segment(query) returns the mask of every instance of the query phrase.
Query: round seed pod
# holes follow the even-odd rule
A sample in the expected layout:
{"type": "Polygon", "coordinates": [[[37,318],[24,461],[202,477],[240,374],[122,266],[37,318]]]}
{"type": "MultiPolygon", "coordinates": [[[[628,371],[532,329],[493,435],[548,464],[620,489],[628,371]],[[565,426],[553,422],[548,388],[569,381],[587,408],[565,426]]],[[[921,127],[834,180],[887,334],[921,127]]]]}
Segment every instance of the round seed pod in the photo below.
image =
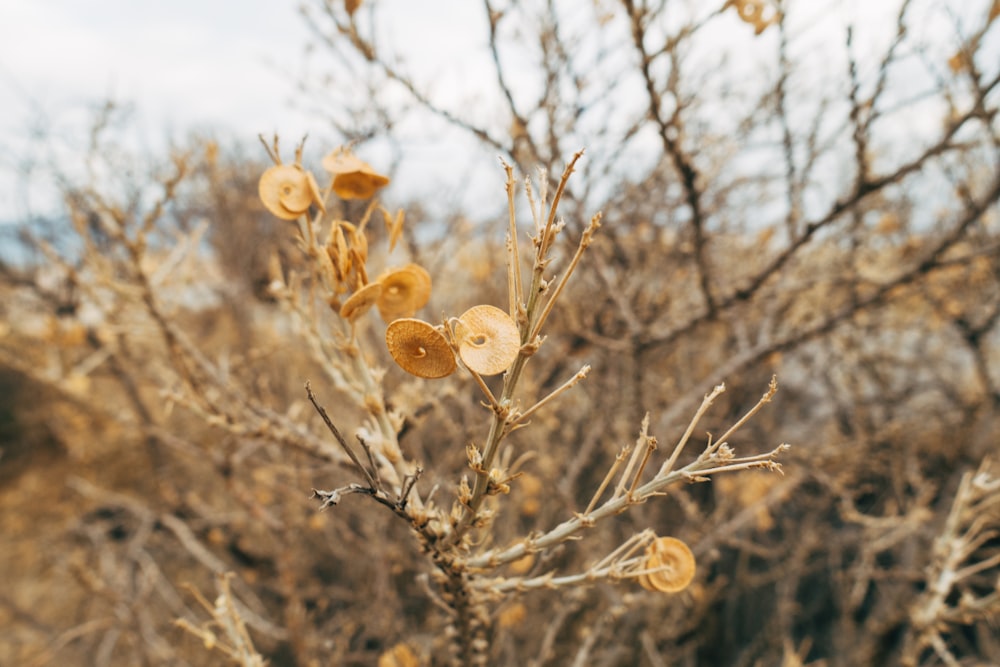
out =
{"type": "MultiPolygon", "coordinates": [[[[418,657],[409,646],[404,643],[399,643],[380,655],[377,663],[377,667],[419,667],[421,663],[418,657]]],[[[349,12],[353,11],[348,9],[349,12]]]]}
{"type": "Polygon", "coordinates": [[[679,592],[687,587],[693,579],[696,571],[696,563],[692,552],[683,541],[672,537],[660,537],[647,547],[643,569],[656,571],[638,576],[639,584],[648,590],[669,593],[679,592]]]}
{"type": "Polygon", "coordinates": [[[390,182],[389,178],[377,172],[367,163],[361,160],[349,151],[340,148],[327,155],[322,162],[323,166],[333,177],[332,186],[333,192],[343,199],[367,199],[374,195],[376,191],[390,182]]]}
{"type": "Polygon", "coordinates": [[[404,267],[388,271],[380,276],[377,281],[382,284],[383,290],[377,301],[377,305],[383,320],[388,323],[400,318],[410,318],[429,301],[431,290],[431,278],[427,271],[417,264],[409,264],[404,267]]]}
{"type": "Polygon", "coordinates": [[[364,314],[375,304],[383,289],[381,283],[377,282],[373,282],[359,289],[346,300],[341,307],[339,313],[342,317],[352,322],[364,314]]]}
{"type": "Polygon", "coordinates": [[[403,318],[391,322],[386,331],[386,341],[390,354],[399,366],[409,373],[419,377],[431,379],[444,377],[454,372],[457,366],[453,353],[444,335],[429,323],[417,319],[403,318]]]}
{"type": "Polygon", "coordinates": [[[287,220],[294,220],[300,215],[308,211],[309,206],[318,199],[317,195],[318,189],[313,178],[310,183],[310,174],[297,165],[276,165],[265,170],[259,181],[258,189],[259,197],[269,211],[277,217],[287,220]]]}
{"type": "Polygon", "coordinates": [[[505,311],[490,305],[479,305],[468,310],[459,317],[455,329],[455,333],[461,359],[468,368],[482,375],[494,375],[506,371],[517,357],[521,346],[519,328],[505,311]]]}

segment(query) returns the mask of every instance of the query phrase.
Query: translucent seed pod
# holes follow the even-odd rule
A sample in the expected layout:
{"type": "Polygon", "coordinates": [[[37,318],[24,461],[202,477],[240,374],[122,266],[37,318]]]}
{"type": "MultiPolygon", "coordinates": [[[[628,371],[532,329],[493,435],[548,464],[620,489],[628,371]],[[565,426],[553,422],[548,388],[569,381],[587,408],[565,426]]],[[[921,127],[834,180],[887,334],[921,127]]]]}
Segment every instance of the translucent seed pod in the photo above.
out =
{"type": "Polygon", "coordinates": [[[678,592],[688,587],[695,575],[696,565],[693,553],[683,541],[672,537],[660,537],[647,547],[643,569],[651,571],[638,577],[639,584],[648,590],[669,593],[678,592]]]}
{"type": "Polygon", "coordinates": [[[455,335],[462,361],[470,369],[482,375],[493,375],[505,372],[516,359],[520,349],[520,333],[516,324],[505,311],[490,305],[480,305],[470,309],[458,318],[455,328],[455,335]]]}
{"type": "Polygon", "coordinates": [[[368,257],[368,240],[366,235],[363,231],[359,231],[355,225],[346,226],[346,232],[352,249],[356,250],[361,262],[366,264],[368,257]]]}
{"type": "Polygon", "coordinates": [[[403,643],[395,645],[385,652],[381,654],[378,660],[377,667],[419,667],[421,663],[417,656],[409,646],[403,643]]]}
{"type": "Polygon", "coordinates": [[[377,302],[378,309],[384,321],[389,322],[401,318],[407,318],[411,317],[428,302],[431,292],[431,278],[427,271],[418,265],[414,264],[409,264],[401,268],[389,270],[378,277],[377,281],[383,285],[383,290],[377,302]]]}
{"type": "Polygon", "coordinates": [[[368,164],[358,158],[351,152],[342,148],[338,148],[326,156],[322,162],[323,166],[332,176],[332,188],[335,194],[343,199],[366,199],[371,197],[381,188],[390,182],[389,178],[377,172],[368,164]]]}
{"type": "Polygon", "coordinates": [[[266,169],[259,180],[258,189],[259,197],[269,211],[277,217],[287,220],[293,220],[305,213],[313,203],[319,204],[318,189],[310,174],[297,165],[276,165],[266,169]]]}
{"type": "Polygon", "coordinates": [[[339,312],[342,317],[352,322],[356,321],[360,317],[374,306],[383,289],[382,285],[376,281],[363,287],[350,296],[342,305],[339,312]]]}
{"type": "Polygon", "coordinates": [[[390,354],[399,366],[409,373],[419,377],[431,379],[444,377],[454,372],[457,366],[453,353],[444,335],[429,323],[417,319],[403,318],[391,322],[386,331],[386,341],[390,354]]]}
{"type": "Polygon", "coordinates": [[[349,253],[349,246],[343,230],[344,221],[335,220],[332,224],[325,248],[327,253],[331,260],[336,271],[338,281],[345,281],[350,272],[351,264],[349,253]]]}

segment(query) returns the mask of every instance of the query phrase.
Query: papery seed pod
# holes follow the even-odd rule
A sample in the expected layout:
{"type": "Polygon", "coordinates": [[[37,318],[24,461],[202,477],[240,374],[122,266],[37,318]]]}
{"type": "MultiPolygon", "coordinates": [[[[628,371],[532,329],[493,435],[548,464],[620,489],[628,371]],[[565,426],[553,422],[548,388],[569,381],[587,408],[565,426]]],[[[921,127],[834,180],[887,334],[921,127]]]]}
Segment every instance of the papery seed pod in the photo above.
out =
{"type": "Polygon", "coordinates": [[[353,15],[362,4],[362,0],[344,0],[345,9],[349,16],[353,16],[353,15]]]}
{"type": "Polygon", "coordinates": [[[536,559],[534,554],[529,553],[524,556],[510,563],[510,573],[514,575],[520,576],[528,574],[534,565],[536,559]]]}
{"type": "Polygon", "coordinates": [[[311,175],[299,165],[273,165],[261,175],[258,186],[259,197],[269,211],[277,217],[287,220],[292,220],[307,212],[311,204],[320,202],[314,178],[310,181],[311,175]]]}
{"type": "Polygon", "coordinates": [[[355,271],[355,278],[354,276],[355,287],[359,289],[360,287],[369,283],[369,279],[365,263],[365,259],[361,257],[357,249],[353,247],[349,251],[349,256],[353,267],[355,271]]]}
{"type": "Polygon", "coordinates": [[[444,335],[429,323],[417,319],[403,318],[391,322],[386,331],[386,341],[390,354],[399,366],[409,373],[419,377],[431,379],[444,377],[454,372],[457,366],[453,353],[444,335]]]}
{"type": "Polygon", "coordinates": [[[345,227],[347,235],[351,248],[355,250],[361,262],[366,264],[368,257],[368,244],[367,237],[363,231],[359,231],[355,225],[345,223],[345,227]]]}
{"type": "Polygon", "coordinates": [[[404,643],[399,643],[380,655],[377,664],[378,667],[419,667],[420,661],[410,647],[404,643]]]}
{"type": "Polygon", "coordinates": [[[367,163],[359,159],[351,152],[342,148],[338,148],[326,156],[322,162],[323,166],[332,176],[332,188],[335,194],[344,199],[367,199],[374,195],[376,191],[389,183],[389,178],[377,172],[367,163]]]}
{"type": "Polygon", "coordinates": [[[409,264],[401,268],[388,271],[384,273],[376,280],[383,285],[383,290],[377,304],[380,313],[386,323],[397,319],[411,317],[429,301],[431,290],[431,278],[427,271],[418,265],[414,264],[409,264]]]}
{"type": "Polygon", "coordinates": [[[351,265],[349,254],[349,247],[342,228],[344,222],[335,220],[332,224],[325,248],[327,253],[331,260],[336,271],[338,281],[345,281],[350,271],[351,265]]]}
{"type": "Polygon", "coordinates": [[[646,548],[646,558],[643,564],[643,570],[655,570],[637,577],[641,586],[647,590],[670,593],[678,592],[686,588],[693,580],[696,570],[696,563],[692,552],[683,541],[672,537],[659,537],[646,548]]]}
{"type": "Polygon", "coordinates": [[[519,602],[515,602],[503,608],[497,615],[496,620],[497,626],[501,628],[512,628],[521,625],[527,616],[527,609],[523,603],[519,602]]]}
{"type": "Polygon", "coordinates": [[[455,328],[455,334],[459,349],[459,356],[468,368],[482,375],[493,375],[506,371],[517,357],[520,349],[520,334],[517,326],[505,311],[490,305],[480,305],[469,309],[458,318],[455,328]]]}
{"type": "Polygon", "coordinates": [[[376,302],[383,289],[382,285],[376,281],[365,286],[358,290],[345,301],[340,309],[340,316],[353,322],[369,310],[376,302]]]}

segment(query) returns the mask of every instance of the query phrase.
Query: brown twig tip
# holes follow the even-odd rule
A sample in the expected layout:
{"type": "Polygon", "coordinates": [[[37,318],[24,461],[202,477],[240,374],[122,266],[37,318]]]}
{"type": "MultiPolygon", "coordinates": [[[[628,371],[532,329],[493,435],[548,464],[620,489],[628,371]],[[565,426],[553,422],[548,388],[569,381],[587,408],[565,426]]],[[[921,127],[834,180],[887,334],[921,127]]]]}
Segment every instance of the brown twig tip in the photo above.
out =
{"type": "Polygon", "coordinates": [[[376,470],[370,469],[362,463],[356,454],[348,444],[346,440],[340,431],[335,425],[324,408],[317,401],[311,389],[309,381],[306,381],[305,386],[308,398],[337,442],[347,455],[355,466],[364,476],[369,484],[370,488],[373,492],[380,489],[376,470]]]}
{"type": "Polygon", "coordinates": [[[278,134],[273,135],[272,143],[270,145],[261,132],[258,137],[265,150],[272,162],[276,165],[282,164],[278,147],[278,134]]]}

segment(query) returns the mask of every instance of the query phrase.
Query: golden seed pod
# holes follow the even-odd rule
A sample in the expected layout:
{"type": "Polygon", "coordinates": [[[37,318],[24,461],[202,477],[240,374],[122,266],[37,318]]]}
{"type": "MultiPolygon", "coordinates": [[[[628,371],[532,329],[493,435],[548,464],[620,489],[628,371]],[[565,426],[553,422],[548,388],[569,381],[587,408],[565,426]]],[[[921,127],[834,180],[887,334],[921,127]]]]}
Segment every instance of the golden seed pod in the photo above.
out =
{"type": "Polygon", "coordinates": [[[345,9],[349,16],[353,16],[362,3],[362,0],[344,0],[345,9]]]}
{"type": "Polygon", "coordinates": [[[415,264],[409,264],[401,268],[390,270],[384,273],[376,280],[383,285],[383,290],[377,302],[378,309],[384,321],[389,322],[401,318],[410,318],[429,301],[431,290],[431,278],[428,272],[420,266],[415,264]]]}
{"type": "Polygon", "coordinates": [[[344,221],[335,220],[332,224],[325,248],[335,270],[338,281],[346,281],[351,269],[351,260],[349,254],[349,246],[343,230],[344,221]]]}
{"type": "Polygon", "coordinates": [[[378,282],[373,282],[359,289],[346,300],[341,307],[339,312],[342,317],[352,322],[364,314],[375,304],[383,289],[382,285],[378,282]]]}
{"type": "Polygon", "coordinates": [[[496,617],[497,626],[501,628],[511,628],[521,625],[527,617],[527,608],[522,602],[515,602],[500,610],[496,617]]]}
{"type": "Polygon", "coordinates": [[[511,562],[510,567],[511,574],[519,576],[524,575],[530,572],[535,563],[535,557],[533,553],[529,553],[524,556],[511,562]]]}
{"type": "Polygon", "coordinates": [[[259,197],[269,211],[277,217],[287,220],[293,220],[308,211],[310,205],[315,203],[322,208],[322,203],[318,187],[312,174],[297,165],[276,165],[265,170],[259,181],[258,189],[259,197]]]}
{"type": "Polygon", "coordinates": [[[638,580],[641,586],[648,590],[669,593],[679,592],[687,587],[695,577],[696,565],[693,553],[683,541],[672,537],[660,537],[647,547],[643,570],[656,570],[639,576],[638,580]]]}
{"type": "Polygon", "coordinates": [[[521,347],[518,327],[505,311],[490,305],[481,305],[471,308],[459,317],[455,329],[455,333],[459,349],[459,356],[468,368],[482,375],[494,375],[506,371],[515,360],[521,347]]]}
{"type": "Polygon", "coordinates": [[[410,647],[404,643],[399,643],[380,655],[377,664],[378,667],[419,667],[420,661],[410,647]]]}
{"type": "Polygon", "coordinates": [[[362,264],[366,263],[368,258],[368,242],[366,234],[358,229],[355,225],[345,222],[343,224],[352,249],[355,249],[362,264]]]}
{"type": "Polygon", "coordinates": [[[417,319],[403,318],[391,322],[386,331],[386,341],[390,354],[399,366],[409,373],[419,377],[431,379],[444,377],[454,372],[457,366],[453,353],[443,334],[430,324],[417,319]]]}
{"type": "Polygon", "coordinates": [[[376,191],[389,183],[389,178],[375,171],[373,167],[355,156],[352,152],[343,148],[338,148],[323,158],[322,165],[333,177],[332,186],[333,192],[343,199],[367,199],[374,195],[376,191]]]}

